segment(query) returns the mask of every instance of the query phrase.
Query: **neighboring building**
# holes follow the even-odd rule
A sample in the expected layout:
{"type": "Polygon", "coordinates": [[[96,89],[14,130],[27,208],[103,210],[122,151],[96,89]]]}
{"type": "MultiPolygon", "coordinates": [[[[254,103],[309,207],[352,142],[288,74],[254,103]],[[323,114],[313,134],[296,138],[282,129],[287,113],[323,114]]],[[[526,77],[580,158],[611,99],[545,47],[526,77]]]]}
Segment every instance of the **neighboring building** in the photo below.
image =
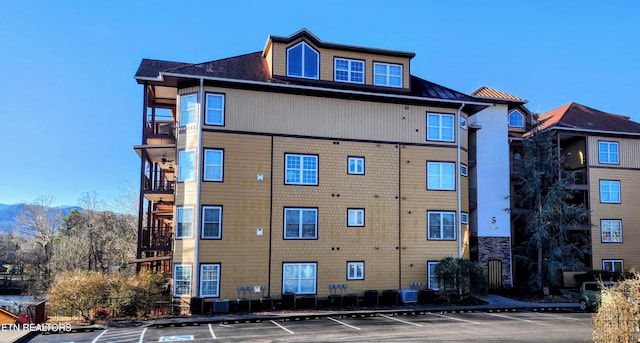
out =
{"type": "MultiPolygon", "coordinates": [[[[160,271],[171,277],[174,297],[233,298],[253,292],[277,298],[286,291],[327,297],[339,285],[346,285],[348,293],[362,294],[366,290],[405,289],[417,283],[433,289],[438,287],[434,277],[435,263],[445,256],[469,257],[469,232],[474,232],[488,245],[500,246],[510,235],[509,216],[503,211],[509,190],[507,140],[493,137],[495,131],[507,137],[506,117],[510,109],[525,102],[520,99],[493,99],[469,96],[409,74],[413,53],[323,42],[305,29],[287,37],[270,36],[263,51],[197,64],[143,59],[135,78],[143,87],[142,144],[134,148],[141,157],[141,201],[137,265],[160,271]],[[477,158],[470,161],[469,132],[476,132],[477,158]],[[469,187],[473,184],[476,199],[470,204],[469,187]],[[486,149],[501,149],[498,155],[486,149]]],[[[489,258],[504,261],[503,279],[510,280],[511,266],[501,249],[491,249],[489,258]]]]}

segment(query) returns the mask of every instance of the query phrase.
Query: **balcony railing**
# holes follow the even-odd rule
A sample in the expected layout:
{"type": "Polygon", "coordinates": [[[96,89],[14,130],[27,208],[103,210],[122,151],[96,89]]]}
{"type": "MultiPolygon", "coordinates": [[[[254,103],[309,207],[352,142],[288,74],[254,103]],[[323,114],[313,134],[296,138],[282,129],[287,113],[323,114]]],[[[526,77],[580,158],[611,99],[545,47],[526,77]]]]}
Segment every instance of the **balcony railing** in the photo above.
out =
{"type": "Polygon", "coordinates": [[[153,180],[147,176],[145,176],[144,190],[147,191],[172,193],[175,188],[175,181],[170,181],[165,178],[161,178],[161,173],[156,173],[157,175],[153,180]]]}
{"type": "Polygon", "coordinates": [[[173,234],[171,228],[145,227],[147,228],[143,228],[142,236],[139,242],[140,248],[144,251],[171,251],[172,245],[172,236],[173,234]]]}
{"type": "Polygon", "coordinates": [[[147,136],[160,136],[175,137],[175,129],[174,131],[175,126],[173,121],[159,121],[153,122],[148,120],[146,123],[146,129],[145,129],[147,136]]]}

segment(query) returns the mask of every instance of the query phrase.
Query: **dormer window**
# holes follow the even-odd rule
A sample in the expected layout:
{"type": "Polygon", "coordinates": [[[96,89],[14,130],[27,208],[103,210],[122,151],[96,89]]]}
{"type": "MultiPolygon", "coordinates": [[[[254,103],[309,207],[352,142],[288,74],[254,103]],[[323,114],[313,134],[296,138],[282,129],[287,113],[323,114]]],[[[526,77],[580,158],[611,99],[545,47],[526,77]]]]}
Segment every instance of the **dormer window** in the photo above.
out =
{"type": "Polygon", "coordinates": [[[510,113],[509,114],[509,125],[510,127],[514,127],[523,128],[524,126],[524,115],[520,112],[521,111],[515,110],[510,113]]]}
{"type": "Polygon", "coordinates": [[[342,58],[335,58],[334,65],[334,79],[337,81],[355,83],[364,83],[364,61],[358,60],[354,60],[342,58]]]}
{"type": "Polygon", "coordinates": [[[304,42],[300,42],[287,50],[287,76],[304,78],[315,79],[319,79],[319,53],[306,43],[304,42]]]}
{"type": "Polygon", "coordinates": [[[403,87],[402,76],[402,65],[398,64],[380,63],[375,62],[374,65],[374,85],[380,86],[397,87],[403,87]]]}

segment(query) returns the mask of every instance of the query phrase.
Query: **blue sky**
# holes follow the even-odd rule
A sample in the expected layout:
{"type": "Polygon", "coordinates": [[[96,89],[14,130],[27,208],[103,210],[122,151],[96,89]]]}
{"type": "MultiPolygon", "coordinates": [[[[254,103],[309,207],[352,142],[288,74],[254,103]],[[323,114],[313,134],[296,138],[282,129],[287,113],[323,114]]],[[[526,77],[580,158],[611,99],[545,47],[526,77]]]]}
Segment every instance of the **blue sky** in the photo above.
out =
{"type": "Polygon", "coordinates": [[[640,123],[640,110],[635,102],[640,96],[640,2],[634,1],[373,1],[119,1],[0,1],[0,144],[5,165],[0,171],[0,203],[32,202],[39,196],[53,196],[57,205],[76,205],[82,193],[93,192],[106,201],[123,193],[129,183],[138,186],[140,160],[131,148],[141,140],[142,88],[132,78],[142,58],[187,62],[203,62],[261,50],[270,34],[284,36],[306,27],[323,41],[416,52],[411,67],[412,74],[466,93],[485,85],[528,99],[531,111],[544,112],[573,101],[604,111],[628,115],[640,123]]]}

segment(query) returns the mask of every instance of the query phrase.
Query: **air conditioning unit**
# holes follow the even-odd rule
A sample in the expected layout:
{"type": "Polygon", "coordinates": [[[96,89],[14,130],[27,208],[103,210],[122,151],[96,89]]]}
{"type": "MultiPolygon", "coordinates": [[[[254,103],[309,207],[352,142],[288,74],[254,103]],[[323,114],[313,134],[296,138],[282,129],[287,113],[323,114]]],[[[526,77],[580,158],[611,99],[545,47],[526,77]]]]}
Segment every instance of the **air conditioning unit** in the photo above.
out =
{"type": "Polygon", "coordinates": [[[398,292],[402,303],[417,303],[418,299],[418,291],[416,290],[409,289],[405,289],[403,290],[399,290],[398,292]]]}
{"type": "Polygon", "coordinates": [[[229,311],[229,305],[230,301],[228,300],[214,300],[213,305],[213,312],[216,313],[228,313],[229,311]]]}

